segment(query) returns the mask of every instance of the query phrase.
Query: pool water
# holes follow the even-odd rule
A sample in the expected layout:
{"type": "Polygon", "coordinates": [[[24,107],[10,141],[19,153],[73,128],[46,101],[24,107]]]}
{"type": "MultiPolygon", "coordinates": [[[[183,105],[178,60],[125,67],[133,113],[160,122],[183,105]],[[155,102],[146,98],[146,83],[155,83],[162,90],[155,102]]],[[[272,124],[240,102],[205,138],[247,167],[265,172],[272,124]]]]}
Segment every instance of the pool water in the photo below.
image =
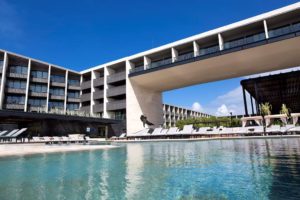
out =
{"type": "Polygon", "coordinates": [[[263,139],[179,142],[154,142],[125,144],[116,149],[81,152],[36,155],[32,156],[0,158],[0,200],[35,199],[134,199],[140,200],[145,199],[300,199],[300,139],[292,138],[290,139],[263,139]]]}

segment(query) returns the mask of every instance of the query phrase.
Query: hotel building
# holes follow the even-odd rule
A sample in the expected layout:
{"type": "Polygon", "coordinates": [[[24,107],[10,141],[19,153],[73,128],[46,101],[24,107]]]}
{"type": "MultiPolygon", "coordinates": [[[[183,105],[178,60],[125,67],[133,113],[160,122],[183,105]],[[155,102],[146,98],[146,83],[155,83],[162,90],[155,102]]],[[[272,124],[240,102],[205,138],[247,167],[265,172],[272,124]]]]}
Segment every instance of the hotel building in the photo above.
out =
{"type": "Polygon", "coordinates": [[[92,116],[96,116],[106,119],[116,119],[125,122],[117,129],[118,134],[123,131],[133,133],[144,128],[140,120],[141,115],[147,116],[148,120],[157,126],[168,123],[171,127],[175,121],[169,121],[163,111],[162,92],[192,85],[276,70],[300,66],[300,2],[291,5],[247,19],[193,36],[143,52],[78,72],[2,50],[0,50],[0,75],[1,79],[0,100],[0,109],[27,112],[58,113],[64,115],[77,115],[74,110],[79,110],[92,116]]]}

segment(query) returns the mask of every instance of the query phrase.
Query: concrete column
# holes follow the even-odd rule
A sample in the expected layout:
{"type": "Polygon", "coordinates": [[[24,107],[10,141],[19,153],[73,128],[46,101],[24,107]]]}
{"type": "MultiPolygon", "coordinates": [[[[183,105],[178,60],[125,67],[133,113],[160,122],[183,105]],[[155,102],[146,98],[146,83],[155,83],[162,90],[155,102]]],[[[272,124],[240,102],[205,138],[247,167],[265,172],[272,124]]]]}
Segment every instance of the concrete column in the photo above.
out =
{"type": "Polygon", "coordinates": [[[176,62],[178,59],[178,52],[175,48],[171,48],[172,60],[172,62],[176,62]]]}
{"type": "Polygon", "coordinates": [[[66,115],[67,107],[67,100],[68,86],[68,72],[69,72],[67,69],[65,76],[65,93],[64,108],[64,112],[66,115]]]}
{"type": "Polygon", "coordinates": [[[6,51],[4,54],[4,59],[2,73],[1,85],[0,92],[0,109],[3,109],[4,100],[5,92],[6,76],[6,74],[8,66],[8,55],[6,51]]]}
{"type": "MultiPolygon", "coordinates": [[[[80,87],[82,85],[83,79],[83,75],[81,75],[80,78],[80,87]]],[[[81,109],[82,106],[82,102],[80,101],[79,106],[81,109]]],[[[80,97],[82,94],[82,90],[80,88],[80,97]]]]}
{"type": "Polygon", "coordinates": [[[200,54],[200,49],[198,43],[195,41],[193,41],[194,57],[201,55],[200,54]]]}
{"type": "Polygon", "coordinates": [[[224,42],[221,34],[219,33],[218,35],[218,39],[220,51],[222,51],[224,48],[224,42]]]}
{"type": "Polygon", "coordinates": [[[248,116],[248,113],[247,102],[245,90],[246,89],[242,88],[243,92],[243,99],[244,103],[245,115],[248,116]]]}
{"type": "Polygon", "coordinates": [[[268,28],[266,20],[263,21],[265,34],[266,39],[270,39],[269,38],[268,28]]]}
{"type": "MultiPolygon", "coordinates": [[[[160,91],[155,91],[144,88],[138,85],[126,76],[126,105],[127,113],[126,111],[127,134],[131,134],[144,129],[143,124],[140,119],[140,115],[144,115],[149,119],[147,120],[151,122],[155,125],[152,127],[160,127],[164,122],[163,116],[162,101],[162,96],[160,91]]],[[[126,60],[126,73],[128,74],[132,66],[130,61],[126,60]]]]}
{"type": "Polygon", "coordinates": [[[90,113],[93,115],[94,114],[93,107],[95,104],[94,98],[93,98],[95,90],[94,85],[94,81],[92,81],[96,79],[96,72],[93,70],[91,73],[91,104],[90,109],[91,107],[90,113]]]}
{"type": "Polygon", "coordinates": [[[108,112],[107,109],[108,98],[107,97],[107,91],[108,87],[107,82],[107,78],[109,74],[107,66],[105,66],[104,69],[104,86],[103,91],[104,89],[103,94],[103,118],[109,118],[108,112]]]}
{"type": "Polygon", "coordinates": [[[144,56],[144,70],[146,70],[151,63],[151,59],[146,56],[144,56]]]}
{"type": "Polygon", "coordinates": [[[31,64],[32,63],[31,59],[29,59],[28,64],[27,78],[26,89],[25,99],[24,112],[27,112],[28,110],[28,102],[29,90],[30,80],[31,64]]]}
{"type": "Polygon", "coordinates": [[[46,111],[48,114],[49,110],[49,106],[50,92],[51,77],[51,65],[49,65],[48,72],[48,79],[47,90],[47,94],[46,107],[46,111]]]}

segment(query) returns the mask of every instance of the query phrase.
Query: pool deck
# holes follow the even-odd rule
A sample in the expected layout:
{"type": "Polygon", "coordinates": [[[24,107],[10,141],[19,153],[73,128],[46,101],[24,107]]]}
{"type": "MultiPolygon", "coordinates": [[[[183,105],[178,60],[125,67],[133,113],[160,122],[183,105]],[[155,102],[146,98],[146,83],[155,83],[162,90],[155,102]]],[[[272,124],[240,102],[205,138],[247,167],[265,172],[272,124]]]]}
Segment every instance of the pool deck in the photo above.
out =
{"type": "Polygon", "coordinates": [[[116,143],[131,143],[150,142],[168,142],[173,141],[171,142],[182,141],[201,141],[220,140],[230,140],[249,139],[276,139],[295,138],[300,138],[300,135],[269,135],[265,136],[248,136],[230,137],[221,137],[199,138],[195,138],[169,139],[153,139],[135,140],[111,140],[111,142],[116,143]]]}
{"type": "Polygon", "coordinates": [[[29,143],[27,144],[1,144],[0,147],[0,157],[19,156],[35,154],[55,153],[64,152],[74,152],[81,151],[102,150],[115,148],[118,146],[108,145],[89,145],[77,144],[61,145],[57,145],[35,144],[29,143]]]}

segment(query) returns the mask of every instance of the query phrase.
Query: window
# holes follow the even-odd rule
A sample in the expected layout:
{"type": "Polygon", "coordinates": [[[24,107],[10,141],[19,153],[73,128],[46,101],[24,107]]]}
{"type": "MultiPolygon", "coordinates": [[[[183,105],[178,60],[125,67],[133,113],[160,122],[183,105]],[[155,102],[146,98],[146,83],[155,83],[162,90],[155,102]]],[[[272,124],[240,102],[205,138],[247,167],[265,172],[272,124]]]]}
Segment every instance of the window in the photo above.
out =
{"type": "Polygon", "coordinates": [[[31,72],[31,76],[34,78],[47,79],[48,77],[48,72],[46,71],[40,71],[34,70],[31,72]]]}
{"type": "Polygon", "coordinates": [[[44,107],[46,104],[46,100],[42,99],[28,99],[28,105],[34,107],[44,107]]]}
{"type": "Polygon", "coordinates": [[[10,66],[9,71],[9,73],[15,73],[20,74],[27,75],[28,68],[24,66],[10,66]]]}
{"type": "Polygon", "coordinates": [[[68,92],[68,97],[71,98],[79,98],[80,94],[79,91],[75,91],[73,92],[68,92]]]}
{"type": "Polygon", "coordinates": [[[77,80],[69,79],[68,82],[69,85],[76,86],[80,86],[80,80],[77,80]]]}
{"type": "Polygon", "coordinates": [[[9,104],[13,104],[24,105],[25,101],[25,96],[18,96],[12,95],[8,95],[6,98],[6,103],[9,104]]]}
{"type": "Polygon", "coordinates": [[[30,91],[32,92],[43,93],[47,93],[47,86],[42,84],[31,84],[30,87],[30,91]]]}
{"type": "Polygon", "coordinates": [[[68,103],[67,105],[67,109],[70,110],[78,110],[79,108],[79,104],[77,103],[68,103]]]}
{"type": "Polygon", "coordinates": [[[65,76],[63,75],[51,75],[51,81],[55,82],[64,83],[65,81],[65,76]]]}
{"type": "Polygon", "coordinates": [[[65,89],[59,88],[52,88],[50,89],[50,93],[51,95],[60,96],[64,96],[65,91],[63,90],[65,89]]]}
{"type": "Polygon", "coordinates": [[[269,38],[276,37],[287,34],[291,32],[292,32],[291,29],[290,25],[285,26],[281,27],[280,27],[269,31],[269,37],[271,37],[269,38]]]}
{"type": "Polygon", "coordinates": [[[300,31],[300,22],[293,24],[293,31],[300,31]]]}
{"type": "Polygon", "coordinates": [[[65,103],[61,102],[50,101],[49,104],[49,108],[51,109],[56,108],[63,109],[64,108],[64,104],[65,103]]]}
{"type": "Polygon", "coordinates": [[[26,89],[26,81],[14,80],[8,80],[7,83],[8,88],[17,89],[26,89]]]}
{"type": "Polygon", "coordinates": [[[219,46],[217,45],[209,47],[201,49],[200,50],[200,55],[204,55],[214,53],[218,51],[219,51],[219,46]]]}

